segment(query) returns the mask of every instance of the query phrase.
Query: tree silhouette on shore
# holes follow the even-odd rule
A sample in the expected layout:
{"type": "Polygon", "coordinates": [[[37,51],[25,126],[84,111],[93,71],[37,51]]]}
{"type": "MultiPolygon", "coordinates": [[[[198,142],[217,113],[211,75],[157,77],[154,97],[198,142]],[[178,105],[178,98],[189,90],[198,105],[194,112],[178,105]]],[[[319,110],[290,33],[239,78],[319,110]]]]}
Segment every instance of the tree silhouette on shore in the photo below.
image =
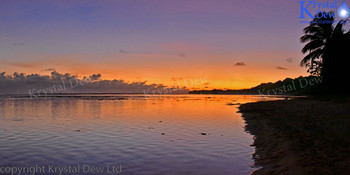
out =
{"type": "Polygon", "coordinates": [[[348,20],[340,20],[337,24],[334,17],[325,17],[321,14],[326,12],[319,12],[310,23],[310,25],[304,28],[305,35],[300,38],[300,43],[306,43],[302,49],[302,53],[307,54],[301,61],[301,66],[304,66],[308,68],[308,72],[313,75],[322,76],[323,82],[323,87],[334,92],[335,88],[339,92],[343,92],[347,89],[346,85],[350,75],[350,31],[345,32],[344,26],[348,20]]]}

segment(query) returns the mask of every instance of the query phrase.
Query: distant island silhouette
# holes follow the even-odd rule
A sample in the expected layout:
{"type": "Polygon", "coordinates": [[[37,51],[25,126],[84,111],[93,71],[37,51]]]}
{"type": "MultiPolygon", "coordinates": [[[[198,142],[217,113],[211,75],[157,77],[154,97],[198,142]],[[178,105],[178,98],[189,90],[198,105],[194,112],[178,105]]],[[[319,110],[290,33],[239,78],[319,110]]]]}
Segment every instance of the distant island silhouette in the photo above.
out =
{"type": "Polygon", "coordinates": [[[306,95],[313,94],[318,92],[321,84],[322,84],[322,77],[316,76],[310,75],[312,76],[305,77],[301,76],[297,78],[291,79],[293,78],[287,78],[281,81],[281,80],[273,83],[271,82],[267,83],[263,83],[257,86],[247,89],[234,90],[230,89],[222,89],[204,90],[200,90],[190,91],[189,94],[233,94],[242,95],[246,94],[251,95],[306,95]]]}

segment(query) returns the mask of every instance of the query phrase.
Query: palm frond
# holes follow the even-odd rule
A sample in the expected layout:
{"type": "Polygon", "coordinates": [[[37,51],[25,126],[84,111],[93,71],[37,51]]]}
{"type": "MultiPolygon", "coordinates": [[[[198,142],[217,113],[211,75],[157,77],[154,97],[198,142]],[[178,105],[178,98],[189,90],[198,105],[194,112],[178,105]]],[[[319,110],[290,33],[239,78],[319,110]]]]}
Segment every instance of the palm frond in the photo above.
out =
{"type": "Polygon", "coordinates": [[[305,35],[300,38],[300,42],[303,43],[314,40],[323,40],[323,37],[319,35],[313,35],[307,34],[305,35]]]}
{"type": "Polygon", "coordinates": [[[322,58],[323,52],[324,52],[323,49],[318,49],[316,50],[312,52],[311,52],[303,58],[300,64],[302,66],[306,66],[307,68],[307,65],[311,65],[307,63],[312,62],[310,63],[315,62],[316,59],[318,59],[322,58]]]}
{"type": "Polygon", "coordinates": [[[311,52],[324,46],[324,41],[322,40],[313,40],[311,41],[305,45],[302,49],[302,53],[311,52]]]}

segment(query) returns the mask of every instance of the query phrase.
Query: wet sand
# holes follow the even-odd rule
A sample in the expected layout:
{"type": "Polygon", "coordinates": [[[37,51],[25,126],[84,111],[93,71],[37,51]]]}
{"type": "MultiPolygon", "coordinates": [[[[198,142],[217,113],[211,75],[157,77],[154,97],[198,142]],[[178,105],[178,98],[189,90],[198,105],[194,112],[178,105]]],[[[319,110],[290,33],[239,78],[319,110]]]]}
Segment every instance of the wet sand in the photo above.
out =
{"type": "Polygon", "coordinates": [[[257,147],[254,156],[255,166],[262,167],[252,174],[272,175],[275,174],[321,174],[346,174],[350,172],[350,105],[349,100],[318,100],[307,98],[302,99],[284,100],[279,101],[261,102],[244,104],[239,107],[247,124],[245,129],[255,136],[253,146],[257,147]]]}

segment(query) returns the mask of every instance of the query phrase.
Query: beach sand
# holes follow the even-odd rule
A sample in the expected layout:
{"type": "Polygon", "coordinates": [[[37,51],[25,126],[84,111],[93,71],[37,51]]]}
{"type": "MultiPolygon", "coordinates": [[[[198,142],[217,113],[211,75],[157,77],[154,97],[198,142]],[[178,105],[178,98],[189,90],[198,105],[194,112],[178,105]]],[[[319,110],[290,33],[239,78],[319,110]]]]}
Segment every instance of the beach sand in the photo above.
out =
{"type": "Polygon", "coordinates": [[[298,174],[317,174],[321,175],[338,174],[350,174],[350,104],[348,100],[324,100],[306,98],[286,100],[242,104],[239,108],[246,122],[246,130],[255,136],[253,145],[257,148],[253,156],[256,167],[262,167],[252,174],[272,175],[275,174],[289,174],[293,175],[298,174]]]}

